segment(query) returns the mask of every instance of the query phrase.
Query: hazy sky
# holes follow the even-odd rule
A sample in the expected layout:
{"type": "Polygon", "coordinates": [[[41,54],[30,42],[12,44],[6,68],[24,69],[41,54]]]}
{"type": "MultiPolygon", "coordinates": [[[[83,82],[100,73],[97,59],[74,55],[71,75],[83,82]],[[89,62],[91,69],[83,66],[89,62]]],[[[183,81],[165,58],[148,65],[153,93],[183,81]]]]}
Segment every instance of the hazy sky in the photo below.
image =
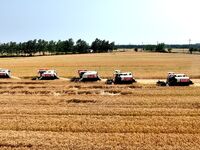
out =
{"type": "Polygon", "coordinates": [[[200,0],[0,0],[0,42],[16,41],[16,42],[34,39],[57,40],[59,39],[64,40],[72,37],[75,40],[81,38],[89,42],[93,41],[96,38],[105,39],[116,42],[116,44],[141,44],[142,42],[145,44],[150,43],[154,44],[158,42],[173,43],[187,43],[191,37],[192,43],[200,43],[200,0]]]}

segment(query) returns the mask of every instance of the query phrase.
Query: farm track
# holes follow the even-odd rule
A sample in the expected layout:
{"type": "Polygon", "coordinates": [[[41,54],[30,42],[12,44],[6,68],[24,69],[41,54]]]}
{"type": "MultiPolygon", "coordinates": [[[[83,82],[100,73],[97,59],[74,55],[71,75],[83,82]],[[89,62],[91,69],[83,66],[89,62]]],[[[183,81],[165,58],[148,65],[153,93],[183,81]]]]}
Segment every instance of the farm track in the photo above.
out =
{"type": "Polygon", "coordinates": [[[11,78],[17,80],[21,80],[21,78],[15,76],[11,76],[11,78]]]}
{"type": "Polygon", "coordinates": [[[154,84],[138,83],[130,85],[107,85],[103,82],[91,83],[73,83],[61,80],[49,81],[36,81],[7,79],[9,80],[1,80],[0,85],[0,149],[137,149],[160,149],[164,147],[167,149],[181,148],[188,149],[199,149],[200,135],[200,100],[200,88],[192,86],[190,87],[158,87],[154,84]]]}
{"type": "MultiPolygon", "coordinates": [[[[157,84],[155,83],[159,80],[165,81],[167,79],[136,79],[137,82],[141,84],[157,84]]],[[[194,83],[195,84],[191,86],[200,86],[200,79],[191,79],[194,83]]],[[[71,81],[71,78],[59,77],[59,80],[68,81],[68,82],[71,81]]],[[[16,77],[14,76],[10,77],[14,80],[22,80],[22,78],[16,77]]],[[[100,82],[105,83],[107,79],[103,78],[102,78],[100,82]]]]}

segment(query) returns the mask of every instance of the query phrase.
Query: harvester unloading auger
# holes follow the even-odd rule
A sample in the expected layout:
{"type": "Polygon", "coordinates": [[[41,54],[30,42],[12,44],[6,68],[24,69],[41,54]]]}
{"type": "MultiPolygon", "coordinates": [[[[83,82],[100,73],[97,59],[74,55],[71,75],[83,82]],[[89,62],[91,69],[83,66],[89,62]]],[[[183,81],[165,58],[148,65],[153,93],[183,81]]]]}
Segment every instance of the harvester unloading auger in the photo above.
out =
{"type": "Polygon", "coordinates": [[[117,84],[131,84],[135,82],[136,82],[136,81],[133,76],[131,72],[122,72],[119,70],[115,70],[114,75],[114,79],[107,79],[106,84],[114,84],[112,83],[117,84]]]}
{"type": "Polygon", "coordinates": [[[59,79],[58,75],[57,77],[57,72],[55,70],[43,69],[39,69],[38,72],[38,77],[32,79],[35,80],[52,80],[59,79]]]}
{"type": "Polygon", "coordinates": [[[176,74],[173,72],[169,72],[167,78],[166,82],[162,81],[158,81],[157,84],[159,86],[188,86],[193,84],[193,83],[187,75],[183,74],[176,74]]]}
{"type": "Polygon", "coordinates": [[[0,67],[0,78],[11,78],[11,71],[8,69],[1,69],[0,67]]]}

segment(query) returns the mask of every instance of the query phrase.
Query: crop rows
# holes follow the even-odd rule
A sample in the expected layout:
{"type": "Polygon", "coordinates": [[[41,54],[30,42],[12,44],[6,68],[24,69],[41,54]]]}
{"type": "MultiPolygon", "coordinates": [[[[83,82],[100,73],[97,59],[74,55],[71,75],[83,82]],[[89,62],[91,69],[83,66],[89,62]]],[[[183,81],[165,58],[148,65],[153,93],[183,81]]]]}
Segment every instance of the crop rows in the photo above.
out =
{"type": "Polygon", "coordinates": [[[140,84],[126,85],[106,85],[102,83],[74,83],[59,81],[32,81],[24,80],[20,81],[10,80],[3,80],[0,84],[0,149],[199,149],[200,135],[200,103],[199,99],[200,87],[157,87],[154,85],[144,85],[140,84]],[[75,93],[69,93],[66,91],[75,91],[75,93]],[[102,91],[95,93],[91,91],[102,91]]]}

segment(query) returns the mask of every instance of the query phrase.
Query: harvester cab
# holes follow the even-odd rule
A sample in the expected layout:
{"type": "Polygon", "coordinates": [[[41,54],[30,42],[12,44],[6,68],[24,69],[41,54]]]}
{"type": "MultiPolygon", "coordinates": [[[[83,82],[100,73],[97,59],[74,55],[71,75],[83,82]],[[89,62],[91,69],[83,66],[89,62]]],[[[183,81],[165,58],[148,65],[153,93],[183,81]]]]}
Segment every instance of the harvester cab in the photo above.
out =
{"type": "Polygon", "coordinates": [[[79,77],[82,78],[84,73],[88,72],[86,71],[88,70],[78,70],[79,77]]]}
{"type": "Polygon", "coordinates": [[[118,84],[131,84],[137,81],[135,80],[132,73],[130,72],[122,72],[119,70],[115,70],[114,73],[114,79],[109,79],[105,82],[108,84],[113,84],[111,83],[118,84]]]}
{"type": "Polygon", "coordinates": [[[39,77],[37,78],[40,80],[50,80],[59,79],[57,75],[57,72],[55,70],[43,69],[39,69],[38,72],[39,77]]]}
{"type": "Polygon", "coordinates": [[[79,81],[96,81],[101,80],[98,75],[98,72],[96,71],[80,70],[78,70],[79,77],[79,81]]]}
{"type": "Polygon", "coordinates": [[[0,78],[11,78],[11,71],[7,69],[0,69],[0,78]]]}

